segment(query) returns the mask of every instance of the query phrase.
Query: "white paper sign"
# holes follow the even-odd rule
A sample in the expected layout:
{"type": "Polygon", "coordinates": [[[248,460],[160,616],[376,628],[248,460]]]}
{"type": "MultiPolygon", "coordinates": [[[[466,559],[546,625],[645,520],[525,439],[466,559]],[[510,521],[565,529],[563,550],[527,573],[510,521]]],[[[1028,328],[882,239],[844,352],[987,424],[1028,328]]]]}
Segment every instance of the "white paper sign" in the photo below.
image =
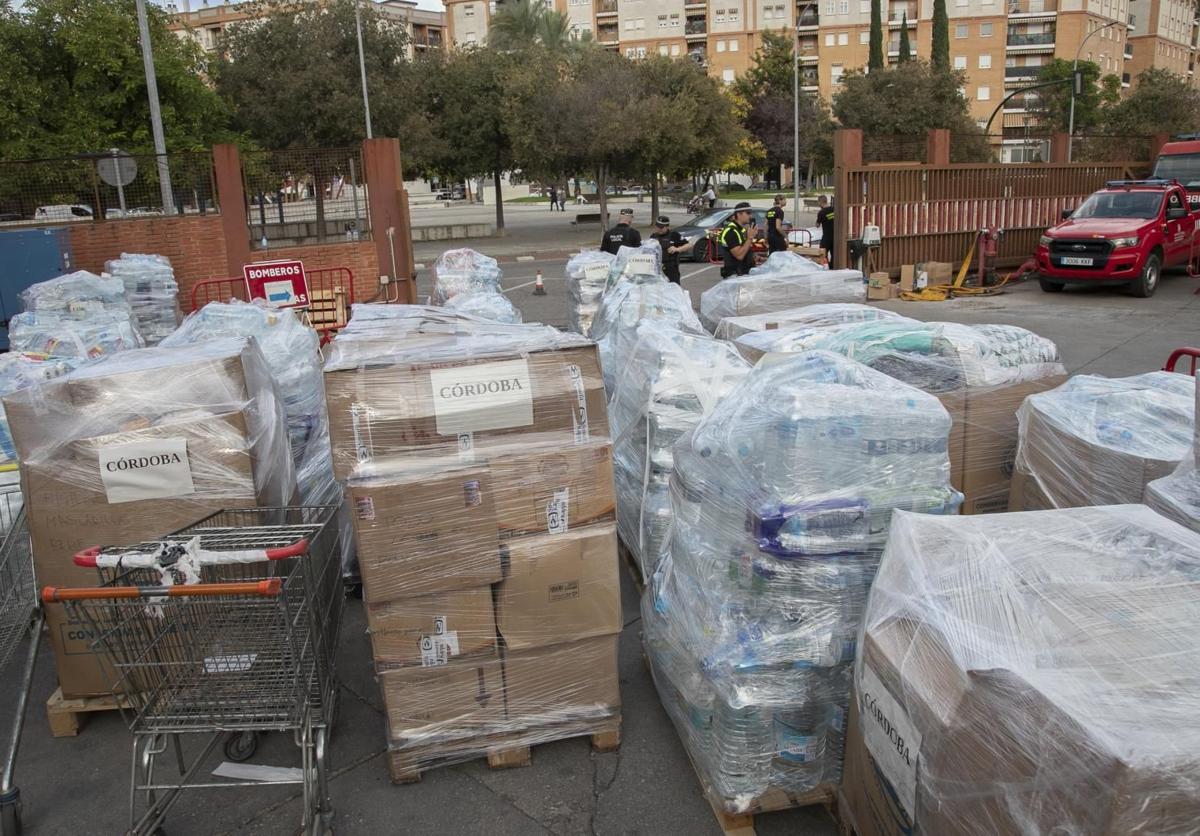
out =
{"type": "Polygon", "coordinates": [[[652,254],[640,253],[629,256],[626,262],[624,273],[626,276],[641,275],[654,275],[657,271],[656,259],[652,254]]]}
{"type": "Polygon", "coordinates": [[[583,270],[583,278],[585,282],[596,284],[602,284],[606,283],[608,279],[609,267],[606,263],[598,262],[584,265],[583,270]]]}
{"type": "Polygon", "coordinates": [[[191,495],[195,492],[188,456],[186,438],[167,438],[107,446],[99,450],[99,469],[109,504],[191,495]]]}
{"type": "Polygon", "coordinates": [[[918,765],[922,736],[907,714],[870,668],[864,665],[862,678],[858,688],[864,743],[885,777],[893,787],[901,804],[912,821],[917,820],[915,803],[918,765]]]}
{"type": "Polygon", "coordinates": [[[529,425],[533,423],[533,399],[528,365],[525,359],[519,359],[451,368],[430,370],[430,377],[437,432],[442,435],[453,435],[529,425]]]}

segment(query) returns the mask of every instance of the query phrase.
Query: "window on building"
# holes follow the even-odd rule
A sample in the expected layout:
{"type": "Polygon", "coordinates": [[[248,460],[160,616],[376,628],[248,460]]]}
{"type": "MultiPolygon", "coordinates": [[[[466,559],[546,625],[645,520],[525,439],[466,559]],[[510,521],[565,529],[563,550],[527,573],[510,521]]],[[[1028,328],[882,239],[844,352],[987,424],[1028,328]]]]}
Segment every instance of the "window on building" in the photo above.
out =
{"type": "Polygon", "coordinates": [[[955,29],[955,38],[960,39],[964,39],[968,37],[968,24],[956,24],[955,29]]]}
{"type": "Polygon", "coordinates": [[[954,70],[966,70],[967,62],[966,56],[954,56],[953,61],[954,70]]]}
{"type": "Polygon", "coordinates": [[[720,23],[725,22],[725,9],[721,9],[715,11],[715,22],[720,23]]]}
{"type": "Polygon", "coordinates": [[[977,101],[990,101],[990,87],[986,86],[981,86],[977,88],[977,93],[976,97],[977,101]]]}
{"type": "Polygon", "coordinates": [[[668,25],[668,19],[666,15],[658,15],[658,22],[659,28],[666,28],[668,25]]]}
{"type": "Polygon", "coordinates": [[[644,59],[647,54],[647,49],[644,47],[638,47],[636,51],[636,57],[639,59],[644,59]]]}
{"type": "Polygon", "coordinates": [[[859,44],[869,44],[870,35],[869,31],[863,31],[859,33],[859,44]]]}
{"type": "Polygon", "coordinates": [[[838,34],[838,46],[846,46],[849,42],[849,38],[848,33],[843,32],[838,34]]]}
{"type": "Polygon", "coordinates": [[[978,69],[990,69],[992,66],[991,54],[980,54],[978,58],[978,69]]]}
{"type": "Polygon", "coordinates": [[[680,55],[680,47],[677,43],[671,46],[671,56],[675,57],[680,55]]]}
{"type": "Polygon", "coordinates": [[[658,48],[658,52],[660,56],[668,56],[669,51],[669,47],[666,45],[660,45],[658,48]]]}
{"type": "Polygon", "coordinates": [[[956,7],[966,7],[968,4],[968,0],[956,0],[956,7]]]}
{"type": "Polygon", "coordinates": [[[477,37],[476,33],[472,32],[468,32],[465,36],[465,42],[469,44],[477,43],[477,37]]]}
{"type": "Polygon", "coordinates": [[[859,14],[870,14],[871,0],[860,0],[859,5],[859,14]]]}
{"type": "Polygon", "coordinates": [[[833,64],[831,67],[831,83],[835,86],[840,84],[844,73],[844,66],[841,64],[833,64]]]}
{"type": "Polygon", "coordinates": [[[475,9],[474,5],[467,5],[462,8],[465,17],[471,17],[475,15],[475,9]]]}
{"type": "Polygon", "coordinates": [[[726,42],[723,40],[717,40],[715,43],[715,51],[718,53],[722,53],[726,51],[726,42]]]}
{"type": "Polygon", "coordinates": [[[728,17],[731,22],[739,20],[740,10],[737,8],[730,8],[728,11],[728,17]]]}
{"type": "Polygon", "coordinates": [[[827,16],[835,14],[836,3],[835,5],[835,0],[828,0],[825,4],[825,12],[824,12],[827,16]]]}
{"type": "Polygon", "coordinates": [[[636,29],[640,30],[644,30],[645,26],[645,18],[638,18],[636,22],[636,29]]]}
{"type": "Polygon", "coordinates": [[[979,33],[980,37],[992,37],[993,31],[993,24],[989,22],[987,23],[981,23],[979,27],[979,33]]]}
{"type": "Polygon", "coordinates": [[[628,59],[633,59],[635,51],[634,48],[630,47],[625,49],[625,57],[628,59]]]}
{"type": "Polygon", "coordinates": [[[627,19],[625,22],[625,28],[627,31],[631,31],[634,29],[634,25],[635,21],[632,19],[627,19]]]}
{"type": "Polygon", "coordinates": [[[722,79],[724,83],[729,84],[735,81],[735,70],[727,68],[722,71],[722,79]]]}
{"type": "Polygon", "coordinates": [[[839,8],[838,13],[841,15],[847,15],[849,12],[849,0],[839,0],[839,8]]]}
{"type": "Polygon", "coordinates": [[[739,43],[737,39],[733,39],[728,42],[728,48],[727,46],[729,52],[739,52],[739,43]]]}
{"type": "Polygon", "coordinates": [[[774,8],[771,6],[765,6],[763,9],[763,19],[774,19],[774,8]]]}
{"type": "Polygon", "coordinates": [[[830,33],[825,33],[824,44],[827,47],[833,47],[835,44],[835,38],[834,34],[830,33]]]}

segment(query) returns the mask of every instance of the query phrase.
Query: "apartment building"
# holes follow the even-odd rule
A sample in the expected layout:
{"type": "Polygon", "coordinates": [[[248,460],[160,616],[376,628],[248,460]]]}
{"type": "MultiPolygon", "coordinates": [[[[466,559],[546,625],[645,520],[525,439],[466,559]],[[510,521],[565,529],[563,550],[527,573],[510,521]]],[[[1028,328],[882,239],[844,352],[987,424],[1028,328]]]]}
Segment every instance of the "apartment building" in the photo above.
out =
{"type": "Polygon", "coordinates": [[[1130,30],[1126,54],[1126,70],[1135,84],[1138,75],[1150,67],[1160,67],[1189,78],[1194,85],[1200,85],[1195,73],[1197,53],[1200,42],[1200,23],[1197,19],[1197,9],[1192,0],[1130,0],[1130,30]]]}
{"type": "MultiPolygon", "coordinates": [[[[222,34],[229,25],[262,18],[265,14],[263,4],[255,0],[239,3],[204,0],[180,0],[167,4],[166,9],[171,16],[168,26],[177,36],[194,40],[206,51],[216,51],[222,34]]],[[[372,3],[377,11],[386,18],[404,26],[409,36],[408,57],[411,58],[427,50],[439,48],[447,42],[445,13],[421,9],[414,0],[362,0],[372,3]]]]}

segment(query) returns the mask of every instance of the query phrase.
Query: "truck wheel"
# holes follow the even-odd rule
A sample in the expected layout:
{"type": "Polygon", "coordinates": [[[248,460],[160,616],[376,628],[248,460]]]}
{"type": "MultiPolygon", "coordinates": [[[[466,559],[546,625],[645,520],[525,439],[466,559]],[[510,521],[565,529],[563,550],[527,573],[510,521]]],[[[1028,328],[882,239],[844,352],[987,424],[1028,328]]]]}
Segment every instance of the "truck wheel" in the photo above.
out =
{"type": "Polygon", "coordinates": [[[1060,282],[1055,282],[1039,276],[1039,283],[1042,290],[1048,293],[1053,293],[1062,292],[1064,288],[1064,284],[1060,282]]]}
{"type": "Polygon", "coordinates": [[[1146,259],[1140,277],[1136,280],[1130,283],[1130,291],[1133,296],[1141,298],[1147,298],[1153,295],[1158,285],[1161,272],[1161,263],[1160,256],[1156,253],[1152,253],[1146,259]]]}

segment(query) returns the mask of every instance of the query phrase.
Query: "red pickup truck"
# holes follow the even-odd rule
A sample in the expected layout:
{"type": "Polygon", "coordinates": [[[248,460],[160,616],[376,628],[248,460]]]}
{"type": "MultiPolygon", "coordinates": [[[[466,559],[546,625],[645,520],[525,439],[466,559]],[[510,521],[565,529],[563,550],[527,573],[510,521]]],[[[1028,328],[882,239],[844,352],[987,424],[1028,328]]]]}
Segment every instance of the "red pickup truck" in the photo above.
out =
{"type": "Polygon", "coordinates": [[[1059,292],[1068,284],[1126,284],[1134,296],[1149,297],[1155,292],[1163,269],[1193,265],[1200,252],[1200,241],[1197,231],[1200,213],[1189,208],[1187,191],[1176,181],[1149,180],[1145,181],[1113,181],[1087,198],[1078,208],[1064,215],[1064,221],[1046,231],[1039,242],[1036,256],[1041,287],[1045,292],[1059,292]]]}

